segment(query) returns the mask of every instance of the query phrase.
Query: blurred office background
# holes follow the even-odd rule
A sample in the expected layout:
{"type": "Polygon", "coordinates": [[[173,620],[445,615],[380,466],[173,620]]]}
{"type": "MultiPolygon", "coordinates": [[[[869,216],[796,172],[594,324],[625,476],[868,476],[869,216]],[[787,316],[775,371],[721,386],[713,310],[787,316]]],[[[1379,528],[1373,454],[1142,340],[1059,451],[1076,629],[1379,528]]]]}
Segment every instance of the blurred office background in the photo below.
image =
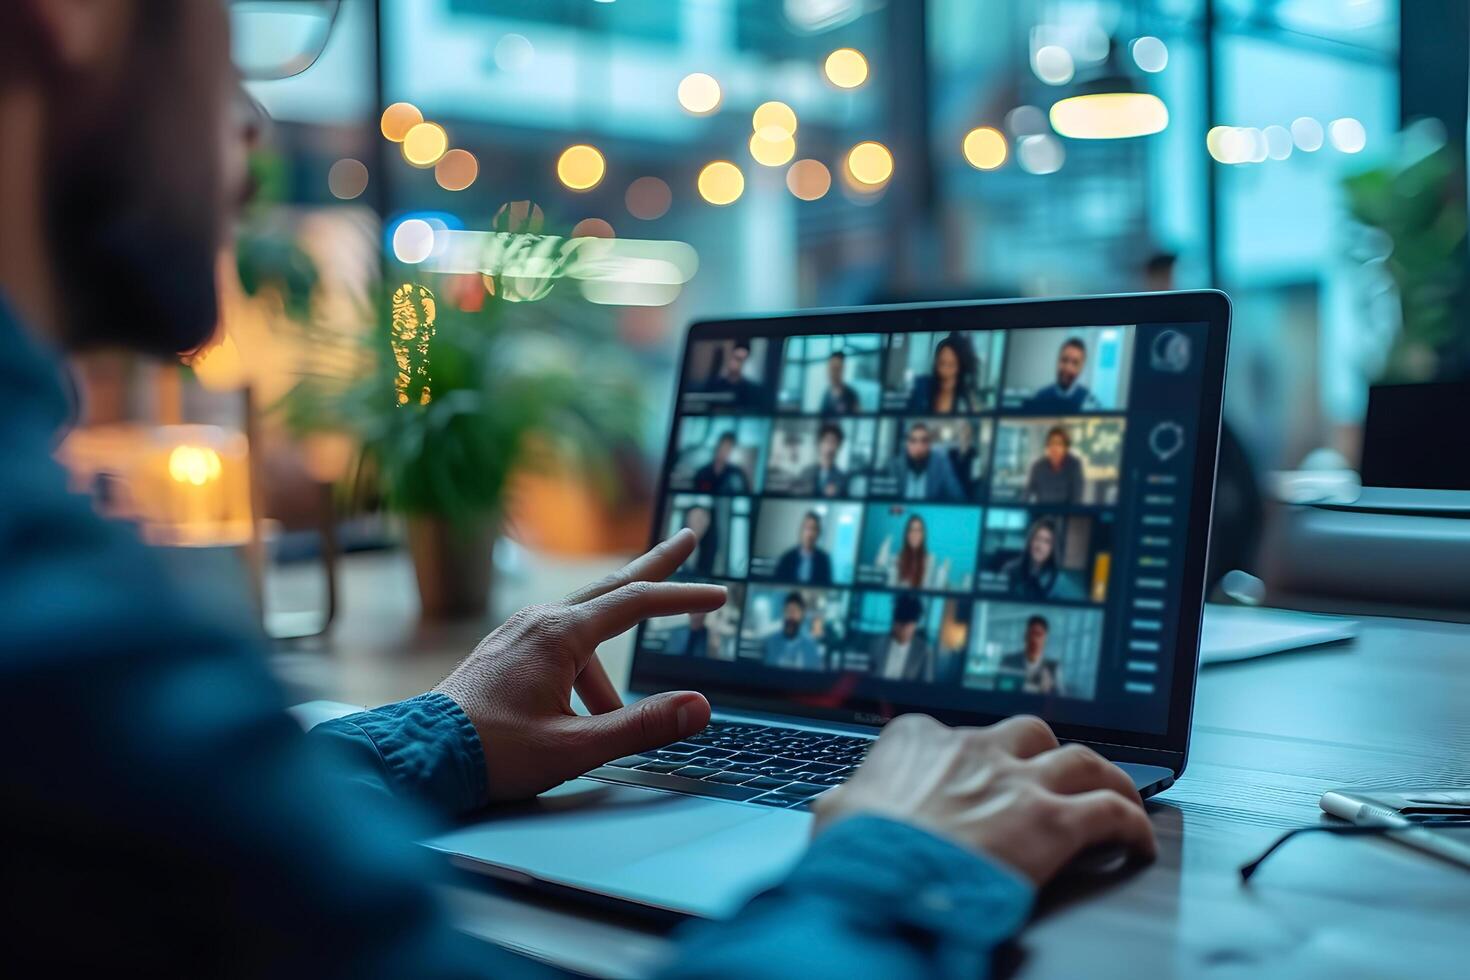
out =
{"type": "MultiPolygon", "coordinates": [[[[1459,306],[1465,279],[1466,10],[1448,0],[488,0],[343,0],[339,3],[235,3],[240,57],[282,77],[248,83],[265,114],[255,158],[262,193],[221,276],[236,281],[214,347],[157,376],[114,363],[91,366],[99,421],[214,422],[255,431],[256,507],[285,526],[319,526],[304,490],[357,477],[353,426],[312,425],[309,400],[297,399],[285,422],[277,406],[304,374],[357,362],[311,337],[313,329],[375,320],[370,308],[398,284],[429,284],[440,311],[500,317],[523,347],[573,373],[634,391],[636,412],[599,434],[603,419],[577,385],[541,416],[554,433],[581,418],[593,437],[565,451],[531,424],[528,439],[567,465],[530,466],[519,448],[506,473],[482,459],[486,481],[534,493],[488,492],[484,508],[528,548],[561,552],[629,551],[645,538],[650,485],[662,455],[680,332],[700,316],[897,300],[1051,295],[1215,286],[1229,291],[1237,309],[1226,416],[1255,475],[1294,469],[1324,448],[1355,466],[1369,385],[1380,380],[1432,381],[1459,376],[1468,363],[1459,306]],[[528,231],[659,244],[643,255],[662,272],[618,282],[444,273],[436,261],[454,231],[528,231]]],[[[336,492],[332,513],[371,514],[382,501],[336,492]]],[[[431,513],[451,506],[428,490],[431,513]]]]}

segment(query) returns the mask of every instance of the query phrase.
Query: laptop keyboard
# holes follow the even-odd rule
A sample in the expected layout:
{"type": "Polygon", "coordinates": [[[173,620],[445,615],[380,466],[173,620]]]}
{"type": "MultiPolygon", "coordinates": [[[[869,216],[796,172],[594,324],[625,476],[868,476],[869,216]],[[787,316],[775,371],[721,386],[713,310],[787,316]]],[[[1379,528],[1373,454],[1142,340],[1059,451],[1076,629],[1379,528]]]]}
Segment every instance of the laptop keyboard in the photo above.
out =
{"type": "Polygon", "coordinates": [[[587,775],[601,780],[661,789],[684,794],[792,809],[808,809],[816,796],[845,781],[862,761],[872,739],[749,723],[713,722],[698,735],[651,752],[617,759],[587,775]]]}

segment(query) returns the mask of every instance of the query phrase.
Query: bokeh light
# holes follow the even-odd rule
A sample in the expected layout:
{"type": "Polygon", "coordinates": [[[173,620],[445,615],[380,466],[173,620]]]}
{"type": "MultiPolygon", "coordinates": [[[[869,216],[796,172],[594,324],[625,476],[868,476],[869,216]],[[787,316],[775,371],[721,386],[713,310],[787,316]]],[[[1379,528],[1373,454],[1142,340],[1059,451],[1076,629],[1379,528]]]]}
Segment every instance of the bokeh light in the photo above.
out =
{"type": "Polygon", "coordinates": [[[869,74],[869,67],[866,57],[858,50],[851,48],[841,48],[829,53],[824,64],[824,75],[833,85],[845,89],[857,88],[867,81],[869,74]]]}
{"type": "Polygon", "coordinates": [[[402,145],[403,156],[410,164],[422,168],[432,167],[448,150],[448,135],[442,126],[431,122],[424,122],[412,127],[405,136],[402,145]]]}
{"type": "Polygon", "coordinates": [[[531,41],[523,35],[516,33],[508,33],[499,40],[494,49],[493,56],[496,66],[504,72],[522,72],[531,66],[535,56],[535,50],[531,41]]]}
{"type": "Polygon", "coordinates": [[[1075,139],[1123,139],[1150,135],[1163,131],[1169,124],[1169,112],[1164,102],[1152,93],[1132,92],[1105,92],[1071,96],[1054,103],[1049,114],[1052,127],[1058,134],[1075,139]]]}
{"type": "Polygon", "coordinates": [[[589,217],[580,221],[573,227],[571,235],[575,238],[593,238],[612,239],[616,237],[614,229],[610,223],[601,218],[589,217]]]}
{"type": "Polygon", "coordinates": [[[1169,56],[1167,46],[1160,38],[1152,36],[1143,36],[1132,42],[1132,55],[1135,63],[1141,70],[1151,73],[1161,72],[1167,67],[1169,56]]]}
{"type": "Polygon", "coordinates": [[[682,108],[694,115],[708,115],[718,109],[722,99],[721,87],[716,79],[705,73],[691,73],[683,78],[679,84],[677,91],[678,100],[682,108]]]}
{"type": "Polygon", "coordinates": [[[432,254],[435,244],[435,231],[428,221],[417,218],[411,218],[400,223],[393,233],[392,244],[395,258],[400,262],[411,265],[423,262],[432,254]]]}
{"type": "Polygon", "coordinates": [[[419,108],[407,102],[398,102],[389,106],[383,111],[380,122],[380,128],[384,137],[393,142],[401,143],[412,128],[424,121],[419,108]]]}
{"type": "Polygon", "coordinates": [[[1058,172],[1065,163],[1065,150],[1061,140],[1050,134],[1034,134],[1022,138],[1017,147],[1017,159],[1020,166],[1026,172],[1037,175],[1044,175],[1058,172]]]}
{"type": "Polygon", "coordinates": [[[968,132],[963,141],[963,152],[966,160],[974,168],[987,171],[996,169],[1003,165],[1009,153],[1007,140],[1000,131],[992,127],[978,127],[968,132]]]}
{"type": "Polygon", "coordinates": [[[709,163],[701,170],[697,180],[697,189],[702,198],[711,204],[719,206],[728,205],[739,199],[744,189],[744,175],[734,163],[722,160],[709,163]]]}
{"type": "Polygon", "coordinates": [[[479,167],[476,157],[465,149],[454,149],[447,152],[438,162],[435,167],[435,178],[440,187],[446,190],[455,192],[462,191],[470,187],[478,177],[479,167]]]}
{"type": "Polygon", "coordinates": [[[1358,153],[1366,147],[1367,137],[1364,125],[1358,119],[1346,117],[1332,121],[1328,128],[1328,134],[1333,146],[1343,153],[1352,154],[1358,153]]]}
{"type": "Polygon", "coordinates": [[[1263,162],[1268,156],[1267,138],[1260,130],[1248,127],[1217,126],[1210,130],[1206,138],[1207,148],[1212,158],[1220,163],[1234,165],[1263,162]]]}
{"type": "Polygon", "coordinates": [[[881,143],[874,141],[865,141],[857,144],[848,153],[846,159],[847,172],[858,184],[871,188],[884,184],[891,178],[894,167],[893,156],[889,149],[881,143]]]}
{"type": "Polygon", "coordinates": [[[557,163],[557,174],[562,183],[572,190],[585,191],[597,186],[605,176],[606,164],[603,155],[597,148],[584,144],[576,144],[563,151],[557,163]]]}
{"type": "Polygon", "coordinates": [[[1325,141],[1325,135],[1324,128],[1319,121],[1311,117],[1300,117],[1293,122],[1290,129],[1292,137],[1298,149],[1308,153],[1315,152],[1321,149],[1325,141]]]}
{"type": "Polygon", "coordinates": [[[1007,113],[1005,119],[1005,126],[1013,135],[1017,137],[1048,132],[1050,127],[1045,114],[1039,107],[1032,105],[1022,105],[1014,108],[1007,113]]]}
{"type": "Polygon", "coordinates": [[[813,201],[822,198],[829,192],[832,181],[829,169],[820,161],[813,159],[802,159],[793,164],[788,170],[786,176],[786,184],[792,194],[803,201],[813,201]]]}
{"type": "Polygon", "coordinates": [[[1285,127],[1278,125],[1270,125],[1263,130],[1263,137],[1266,144],[1267,154],[1270,159],[1281,161],[1290,157],[1294,148],[1293,139],[1290,133],[1285,127]]]}
{"type": "Polygon", "coordinates": [[[1071,54],[1067,49],[1058,45],[1046,45],[1037,49],[1032,58],[1032,68],[1037,77],[1046,84],[1057,86],[1064,85],[1071,81],[1075,74],[1075,65],[1071,54]]]}
{"type": "Polygon", "coordinates": [[[635,179],[629,186],[625,195],[625,204],[630,214],[636,218],[647,221],[656,220],[668,212],[672,203],[672,192],[668,184],[660,178],[648,176],[635,179]]]}
{"type": "MultiPolygon", "coordinates": [[[[752,128],[758,134],[764,129],[774,129],[794,138],[798,127],[797,117],[793,109],[787,104],[777,101],[769,101],[757,107],[752,118],[752,128]]],[[[774,134],[766,134],[769,139],[774,134]]]]}
{"type": "Polygon", "coordinates": [[[788,134],[771,125],[758,131],[751,136],[749,143],[750,153],[757,163],[770,167],[782,166],[790,161],[795,156],[796,148],[795,140],[788,134]]]}
{"type": "Polygon", "coordinates": [[[342,200],[352,200],[361,196],[368,186],[369,174],[367,167],[360,161],[352,158],[344,158],[334,162],[328,173],[328,187],[333,196],[342,200]]]}

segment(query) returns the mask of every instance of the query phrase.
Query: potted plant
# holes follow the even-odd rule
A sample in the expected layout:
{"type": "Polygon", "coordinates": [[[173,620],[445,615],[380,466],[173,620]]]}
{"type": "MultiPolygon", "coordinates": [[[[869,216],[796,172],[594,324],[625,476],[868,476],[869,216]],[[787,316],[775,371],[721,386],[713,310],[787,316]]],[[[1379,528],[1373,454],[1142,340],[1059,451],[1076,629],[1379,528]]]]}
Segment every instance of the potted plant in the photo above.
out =
{"type": "Polygon", "coordinates": [[[345,487],[357,504],[377,502],[404,518],[425,617],[483,615],[491,586],[493,543],[505,526],[515,473],[574,466],[593,480],[611,481],[611,449],[634,438],[643,417],[635,370],[619,363],[621,352],[609,341],[607,326],[569,290],[549,290],[511,300],[494,280],[422,276],[425,282],[399,282],[374,299],[368,329],[353,334],[311,326],[318,369],[302,377],[282,403],[288,426],[298,434],[329,433],[349,436],[357,450],[345,487]]]}
{"type": "Polygon", "coordinates": [[[1470,332],[1465,329],[1463,305],[1467,287],[1467,221],[1464,160],[1461,150],[1446,142],[1442,126],[1430,119],[1413,124],[1402,134],[1395,153],[1378,166],[1349,176],[1344,182],[1348,211],[1361,233],[1354,239],[1353,254],[1368,272],[1374,291],[1392,300],[1391,312],[1379,334],[1386,339],[1379,364],[1368,366],[1377,383],[1415,383],[1463,377],[1470,368],[1470,332]]]}

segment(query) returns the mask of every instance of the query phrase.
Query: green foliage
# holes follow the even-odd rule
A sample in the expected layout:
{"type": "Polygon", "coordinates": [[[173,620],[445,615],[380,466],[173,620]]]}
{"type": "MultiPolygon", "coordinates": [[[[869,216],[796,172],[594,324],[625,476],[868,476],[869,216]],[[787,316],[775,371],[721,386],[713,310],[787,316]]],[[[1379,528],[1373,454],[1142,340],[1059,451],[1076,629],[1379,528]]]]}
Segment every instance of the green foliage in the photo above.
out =
{"type": "Polygon", "coordinates": [[[1387,382],[1421,382],[1454,375],[1470,367],[1469,335],[1461,310],[1467,282],[1465,175],[1461,153],[1440,139],[1426,150],[1411,131],[1401,156],[1379,167],[1349,178],[1344,183],[1350,211],[1355,220],[1379,232],[1388,251],[1383,267],[1394,283],[1402,310],[1402,326],[1388,354],[1380,380],[1387,382]]]}
{"type": "Polygon", "coordinates": [[[311,306],[320,278],[315,262],[299,245],[293,232],[280,218],[277,207],[287,198],[289,178],[287,162],[281,154],[272,150],[256,149],[248,157],[248,170],[253,192],[236,238],[236,267],[242,287],[247,295],[256,296],[264,289],[273,288],[279,296],[286,314],[296,321],[304,321],[310,316],[311,306]]]}
{"type": "Polygon", "coordinates": [[[504,515],[510,480],[517,469],[563,467],[572,462],[606,485],[611,481],[611,448],[637,436],[643,405],[635,380],[636,372],[592,308],[559,290],[539,302],[513,304],[489,298],[482,312],[462,312],[440,289],[428,367],[432,395],[427,404],[400,404],[395,380],[399,371],[391,344],[391,294],[377,297],[371,328],[353,336],[313,327],[310,331],[322,369],[303,377],[281,404],[289,427],[299,434],[321,431],[350,434],[361,444],[352,489],[359,500],[379,497],[393,510],[407,514],[439,516],[461,524],[504,515]]]}

